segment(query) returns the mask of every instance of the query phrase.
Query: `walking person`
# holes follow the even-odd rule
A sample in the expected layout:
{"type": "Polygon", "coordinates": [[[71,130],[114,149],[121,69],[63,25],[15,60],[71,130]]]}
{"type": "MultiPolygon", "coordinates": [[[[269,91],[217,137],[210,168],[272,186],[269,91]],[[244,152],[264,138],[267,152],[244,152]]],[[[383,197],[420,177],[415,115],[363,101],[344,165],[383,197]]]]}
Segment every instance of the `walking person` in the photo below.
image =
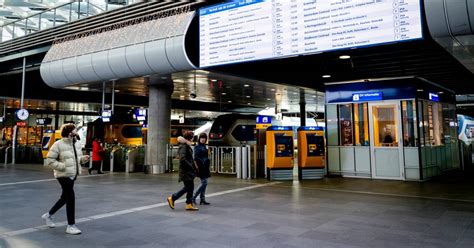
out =
{"type": "Polygon", "coordinates": [[[184,133],[183,137],[178,137],[179,147],[178,152],[180,164],[179,165],[179,182],[183,182],[184,186],[181,190],[173,194],[167,198],[168,203],[171,209],[175,209],[174,202],[186,193],[186,210],[191,211],[195,211],[200,210],[193,206],[193,201],[194,183],[193,181],[196,176],[196,167],[194,166],[193,153],[191,146],[192,142],[191,141],[195,135],[189,131],[184,133]]]}
{"type": "Polygon", "coordinates": [[[104,158],[104,148],[100,138],[96,137],[93,141],[92,146],[92,168],[89,168],[88,173],[89,171],[89,175],[91,175],[93,170],[97,170],[97,174],[105,174],[101,171],[102,163],[102,162],[104,158]]]}
{"type": "Polygon", "coordinates": [[[46,220],[46,225],[52,228],[55,227],[52,217],[59,209],[66,205],[67,220],[68,224],[66,230],[66,234],[80,234],[81,232],[75,225],[75,205],[74,182],[81,173],[81,163],[87,163],[89,159],[88,155],[82,155],[81,145],[76,140],[77,135],[75,124],[67,124],[62,127],[61,133],[62,139],[55,142],[48,153],[46,161],[47,165],[54,170],[54,175],[61,186],[62,192],[60,199],[55,204],[48,212],[42,215],[42,219],[46,220]]]}
{"type": "Polygon", "coordinates": [[[200,178],[201,182],[200,186],[194,194],[193,203],[196,204],[196,199],[199,195],[200,199],[200,205],[210,205],[210,203],[205,200],[205,193],[208,183],[208,178],[211,176],[210,171],[210,161],[208,155],[208,150],[206,146],[207,140],[207,133],[200,133],[198,140],[198,145],[194,149],[194,159],[196,163],[198,170],[198,177],[200,178]]]}

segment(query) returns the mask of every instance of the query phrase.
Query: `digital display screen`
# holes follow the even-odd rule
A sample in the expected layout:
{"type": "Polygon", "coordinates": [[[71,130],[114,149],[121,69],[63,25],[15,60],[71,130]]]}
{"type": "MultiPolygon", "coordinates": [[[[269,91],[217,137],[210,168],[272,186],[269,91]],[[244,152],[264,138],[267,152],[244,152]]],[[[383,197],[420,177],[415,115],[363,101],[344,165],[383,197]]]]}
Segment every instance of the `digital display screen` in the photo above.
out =
{"type": "Polygon", "coordinates": [[[307,143],[307,153],[308,157],[319,156],[324,156],[324,137],[322,136],[318,136],[315,134],[308,134],[306,135],[307,143]]]}
{"type": "Polygon", "coordinates": [[[423,38],[422,29],[421,6],[420,0],[295,0],[281,1],[259,0],[239,0],[200,9],[199,14],[200,46],[200,67],[207,67],[239,62],[316,53],[333,50],[367,46],[423,38]]]}
{"type": "Polygon", "coordinates": [[[293,155],[293,138],[290,136],[284,136],[280,134],[275,134],[276,157],[292,157],[293,155]]]}

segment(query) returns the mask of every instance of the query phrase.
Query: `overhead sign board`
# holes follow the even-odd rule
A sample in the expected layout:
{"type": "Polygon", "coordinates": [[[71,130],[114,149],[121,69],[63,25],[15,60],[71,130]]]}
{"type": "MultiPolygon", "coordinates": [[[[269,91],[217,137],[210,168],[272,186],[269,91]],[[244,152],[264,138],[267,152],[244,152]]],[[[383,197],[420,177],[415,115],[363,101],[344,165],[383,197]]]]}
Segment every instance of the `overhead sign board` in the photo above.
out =
{"type": "Polygon", "coordinates": [[[147,115],[147,109],[136,109],[135,112],[134,116],[137,121],[146,121],[147,115]]]}
{"type": "Polygon", "coordinates": [[[52,119],[50,118],[37,118],[36,120],[36,124],[40,126],[50,125],[52,123],[52,119]]]}
{"type": "Polygon", "coordinates": [[[107,111],[102,111],[102,121],[105,122],[110,122],[112,114],[113,113],[109,110],[105,110],[107,111]]]}
{"type": "Polygon", "coordinates": [[[381,92],[366,92],[364,93],[356,93],[352,94],[352,100],[355,102],[375,101],[383,100],[383,93],[381,92]]]}
{"type": "Polygon", "coordinates": [[[266,129],[271,126],[272,118],[271,116],[257,116],[256,121],[256,128],[259,129],[266,129]]]}
{"type": "Polygon", "coordinates": [[[306,1],[238,0],[200,9],[199,14],[200,49],[200,66],[205,67],[240,62],[324,52],[334,50],[382,44],[423,38],[421,12],[421,0],[338,0],[306,1]]]}
{"type": "Polygon", "coordinates": [[[434,93],[429,93],[429,100],[436,102],[439,102],[439,95],[434,93]]]}

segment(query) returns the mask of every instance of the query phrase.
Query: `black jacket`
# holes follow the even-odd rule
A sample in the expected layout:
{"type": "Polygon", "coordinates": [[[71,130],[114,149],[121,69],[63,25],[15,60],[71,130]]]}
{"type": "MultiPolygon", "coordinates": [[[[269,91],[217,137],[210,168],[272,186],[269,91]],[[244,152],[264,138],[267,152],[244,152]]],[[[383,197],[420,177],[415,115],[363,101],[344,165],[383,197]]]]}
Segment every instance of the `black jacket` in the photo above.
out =
{"type": "Polygon", "coordinates": [[[197,165],[199,170],[198,172],[198,176],[202,179],[207,178],[211,176],[210,171],[210,161],[208,155],[208,150],[205,144],[198,144],[194,149],[194,159],[197,165]]]}
{"type": "Polygon", "coordinates": [[[180,163],[179,172],[179,181],[192,181],[196,176],[196,172],[193,159],[193,152],[190,146],[186,144],[186,140],[184,138],[180,137],[179,136],[178,141],[180,144],[178,150],[179,159],[180,163]]]}

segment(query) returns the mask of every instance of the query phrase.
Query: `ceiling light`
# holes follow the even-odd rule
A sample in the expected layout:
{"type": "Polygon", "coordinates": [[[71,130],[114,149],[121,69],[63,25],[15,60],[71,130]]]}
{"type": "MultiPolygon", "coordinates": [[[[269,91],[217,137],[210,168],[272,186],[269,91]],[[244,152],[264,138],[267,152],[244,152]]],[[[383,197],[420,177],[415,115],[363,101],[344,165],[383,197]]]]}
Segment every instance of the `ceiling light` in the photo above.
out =
{"type": "Polygon", "coordinates": [[[331,75],[323,75],[322,78],[331,78],[331,75]]]}
{"type": "Polygon", "coordinates": [[[228,103],[232,103],[233,102],[229,100],[228,103]]]}
{"type": "Polygon", "coordinates": [[[180,98],[184,98],[185,96],[184,95],[180,95],[180,98]]]}
{"type": "Polygon", "coordinates": [[[445,92],[441,91],[439,92],[437,93],[439,94],[443,94],[445,92]]]}
{"type": "Polygon", "coordinates": [[[245,84],[244,87],[249,87],[250,85],[249,84],[245,84]]]}
{"type": "Polygon", "coordinates": [[[116,93],[120,92],[120,90],[115,90],[116,93]]]}
{"type": "Polygon", "coordinates": [[[215,79],[211,79],[211,82],[217,82],[217,80],[215,79]]]}
{"type": "Polygon", "coordinates": [[[318,96],[314,95],[311,97],[315,98],[318,96]]]}
{"type": "Polygon", "coordinates": [[[272,88],[271,91],[275,91],[276,90],[272,88]]]}
{"type": "Polygon", "coordinates": [[[250,96],[246,96],[246,98],[250,98],[250,96]]]}
{"type": "Polygon", "coordinates": [[[344,59],[342,60],[349,59],[352,57],[349,55],[342,55],[338,57],[340,58],[338,59],[344,59]]]}
{"type": "Polygon", "coordinates": [[[417,89],[417,92],[423,92],[425,90],[421,89],[417,89]]]}
{"type": "Polygon", "coordinates": [[[272,98],[267,98],[267,101],[270,101],[271,99],[272,98]]]}
{"type": "Polygon", "coordinates": [[[251,105],[250,101],[249,103],[246,104],[251,105]]]}
{"type": "Polygon", "coordinates": [[[222,92],[221,95],[226,95],[227,93],[226,92],[222,92]]]}

